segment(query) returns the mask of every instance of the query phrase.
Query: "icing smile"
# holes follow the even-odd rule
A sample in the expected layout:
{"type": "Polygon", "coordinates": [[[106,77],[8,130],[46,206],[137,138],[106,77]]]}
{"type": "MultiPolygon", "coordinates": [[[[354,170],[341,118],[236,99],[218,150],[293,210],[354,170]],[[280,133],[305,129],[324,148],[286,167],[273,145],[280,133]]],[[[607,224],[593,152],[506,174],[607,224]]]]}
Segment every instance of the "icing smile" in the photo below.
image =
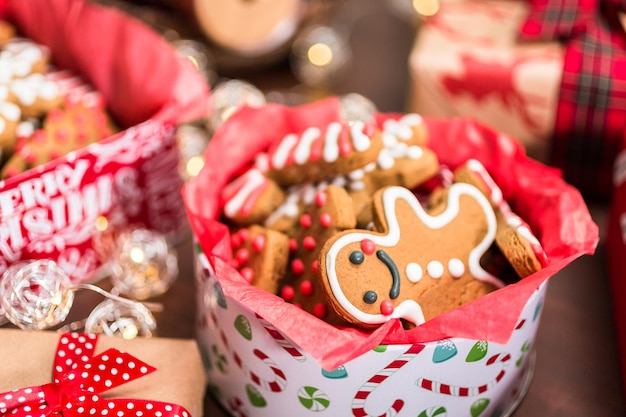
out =
{"type": "Polygon", "coordinates": [[[385,264],[389,270],[392,277],[392,285],[389,294],[390,299],[395,299],[399,297],[400,289],[400,276],[397,268],[393,260],[383,249],[375,251],[379,260],[385,264]]]}

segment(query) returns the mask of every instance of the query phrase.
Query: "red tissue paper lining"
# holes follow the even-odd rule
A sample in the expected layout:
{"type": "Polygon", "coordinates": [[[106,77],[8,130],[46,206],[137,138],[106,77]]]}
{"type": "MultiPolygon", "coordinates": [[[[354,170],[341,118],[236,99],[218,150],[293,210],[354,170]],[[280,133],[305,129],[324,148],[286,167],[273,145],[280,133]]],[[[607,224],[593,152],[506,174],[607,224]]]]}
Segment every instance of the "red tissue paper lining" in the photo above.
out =
{"type": "Polygon", "coordinates": [[[60,68],[71,70],[84,78],[103,94],[108,108],[121,127],[127,128],[150,119],[177,123],[191,121],[206,116],[209,91],[208,85],[189,60],[177,52],[164,38],[141,22],[112,7],[105,7],[82,0],[0,0],[0,17],[8,20],[16,26],[20,35],[27,37],[50,48],[53,63],[60,68]]]}
{"type": "MultiPolygon", "coordinates": [[[[429,132],[428,146],[437,153],[441,164],[453,169],[471,157],[480,160],[502,189],[505,198],[519,215],[526,220],[540,240],[549,257],[549,266],[523,280],[500,289],[477,300],[433,319],[409,331],[403,329],[398,321],[390,321],[371,332],[350,328],[336,328],[273,295],[250,285],[227,263],[231,256],[229,235],[225,225],[219,223],[221,188],[235,175],[252,161],[256,155],[287,134],[301,132],[310,126],[323,126],[338,119],[338,99],[334,97],[297,107],[269,104],[260,108],[245,107],[238,111],[219,128],[205,152],[205,166],[198,176],[184,185],[183,194],[190,223],[195,235],[212,265],[225,295],[268,320],[287,337],[305,350],[325,368],[332,369],[364,353],[380,344],[422,343],[455,337],[506,343],[511,335],[521,312],[529,298],[543,282],[581,255],[594,253],[599,239],[597,226],[592,220],[586,205],[579,192],[562,179],[559,171],[529,159],[521,146],[513,139],[469,119],[425,119],[429,132]]],[[[398,118],[400,114],[377,114],[377,122],[380,126],[387,118],[398,118]]]]}

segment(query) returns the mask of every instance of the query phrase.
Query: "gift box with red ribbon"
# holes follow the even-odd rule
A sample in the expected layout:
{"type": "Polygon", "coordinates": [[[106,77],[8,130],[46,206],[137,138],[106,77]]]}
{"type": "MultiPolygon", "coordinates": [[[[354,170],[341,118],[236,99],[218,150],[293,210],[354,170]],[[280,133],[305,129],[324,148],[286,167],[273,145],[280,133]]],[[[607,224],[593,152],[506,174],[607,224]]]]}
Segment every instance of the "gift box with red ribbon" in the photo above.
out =
{"type": "Polygon", "coordinates": [[[516,138],[525,145],[529,155],[561,169],[566,180],[577,187],[588,197],[606,199],[611,193],[612,163],[619,149],[626,121],[626,34],[620,21],[623,4],[616,0],[533,0],[520,2],[505,0],[462,0],[458,1],[442,1],[439,13],[423,20],[410,59],[413,86],[409,106],[411,110],[430,116],[470,116],[516,138]]]}
{"type": "Polygon", "coordinates": [[[87,415],[185,417],[202,417],[205,380],[200,356],[196,343],[191,340],[137,338],[132,340],[89,334],[5,329],[0,331],[0,415],[25,416],[83,416],[87,415]]]}
{"type": "Polygon", "coordinates": [[[98,231],[94,225],[100,216],[105,216],[111,228],[132,225],[154,229],[169,236],[180,236],[188,230],[180,193],[183,180],[179,174],[180,157],[176,146],[176,127],[181,123],[200,119],[206,115],[209,89],[201,75],[187,58],[178,53],[164,38],[144,24],[111,7],[105,7],[83,0],[32,1],[2,0],[0,4],[0,16],[16,27],[17,34],[49,48],[52,63],[57,69],[70,71],[80,77],[101,95],[107,109],[121,130],[116,134],[0,182],[0,273],[18,260],[54,259],[76,283],[94,279],[103,262],[96,249],[98,231]]]}

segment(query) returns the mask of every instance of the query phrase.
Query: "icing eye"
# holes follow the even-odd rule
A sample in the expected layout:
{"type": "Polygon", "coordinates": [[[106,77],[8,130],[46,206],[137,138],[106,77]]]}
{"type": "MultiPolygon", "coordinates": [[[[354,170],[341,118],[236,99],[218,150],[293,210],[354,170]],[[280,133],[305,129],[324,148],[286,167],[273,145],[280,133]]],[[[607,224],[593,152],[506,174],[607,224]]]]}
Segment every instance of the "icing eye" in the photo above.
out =
{"type": "Polygon", "coordinates": [[[376,302],[377,298],[377,296],[376,292],[372,291],[368,291],[364,294],[363,298],[363,301],[368,304],[372,304],[376,302]]]}
{"type": "Polygon", "coordinates": [[[364,262],[364,258],[365,260],[364,253],[360,251],[354,251],[349,255],[349,259],[352,264],[358,265],[364,262]]]}

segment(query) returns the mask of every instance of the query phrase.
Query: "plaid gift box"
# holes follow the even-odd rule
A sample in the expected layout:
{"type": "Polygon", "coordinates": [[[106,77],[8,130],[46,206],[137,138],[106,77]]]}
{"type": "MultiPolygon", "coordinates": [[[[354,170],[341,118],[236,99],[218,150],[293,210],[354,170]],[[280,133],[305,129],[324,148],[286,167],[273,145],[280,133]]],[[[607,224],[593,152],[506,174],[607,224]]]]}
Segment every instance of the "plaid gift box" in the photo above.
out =
{"type": "MultiPolygon", "coordinates": [[[[441,115],[441,109],[433,110],[432,99],[423,98],[436,92],[441,95],[437,100],[439,107],[452,106],[444,116],[475,116],[481,112],[487,97],[500,97],[500,106],[479,119],[517,138],[531,149],[539,147],[542,152],[531,154],[561,169],[566,180],[576,186],[588,197],[606,199],[612,191],[612,166],[621,142],[626,121],[626,35],[619,19],[624,4],[616,0],[533,0],[528,3],[490,0],[469,0],[442,4],[439,14],[423,23],[411,61],[415,78],[413,109],[425,115],[441,115]],[[465,56],[482,58],[482,71],[476,64],[471,67],[475,72],[462,78],[466,95],[474,95],[473,105],[457,105],[459,94],[453,95],[443,82],[446,70],[436,63],[422,63],[429,58],[419,56],[431,32],[460,8],[474,11],[474,16],[495,22],[491,35],[480,39],[466,35],[477,29],[470,27],[470,19],[446,26],[463,39],[465,56]],[[558,74],[542,71],[540,67],[547,59],[558,60],[558,74]],[[559,47],[548,58],[531,61],[528,57],[539,57],[555,44],[559,47]],[[496,65],[501,61],[510,62],[526,62],[525,73],[519,70],[521,65],[496,65]],[[475,94],[477,78],[484,75],[480,95],[475,94]],[[440,76],[423,77],[424,71],[441,72],[440,76]],[[516,123],[525,124],[528,128],[520,134],[516,123]],[[510,42],[504,46],[498,37],[508,38],[510,42]],[[509,23],[506,27],[496,25],[498,20],[509,23]],[[497,81],[502,79],[510,80],[504,87],[497,81]],[[542,129],[537,128],[537,120],[543,121],[542,129]],[[545,127],[546,117],[550,123],[549,129],[545,127]],[[512,120],[506,118],[517,111],[512,120]],[[498,111],[509,113],[503,116],[498,111]],[[424,85],[426,78],[430,85],[424,85]]],[[[442,55],[454,53],[443,50],[442,55]]]]}

